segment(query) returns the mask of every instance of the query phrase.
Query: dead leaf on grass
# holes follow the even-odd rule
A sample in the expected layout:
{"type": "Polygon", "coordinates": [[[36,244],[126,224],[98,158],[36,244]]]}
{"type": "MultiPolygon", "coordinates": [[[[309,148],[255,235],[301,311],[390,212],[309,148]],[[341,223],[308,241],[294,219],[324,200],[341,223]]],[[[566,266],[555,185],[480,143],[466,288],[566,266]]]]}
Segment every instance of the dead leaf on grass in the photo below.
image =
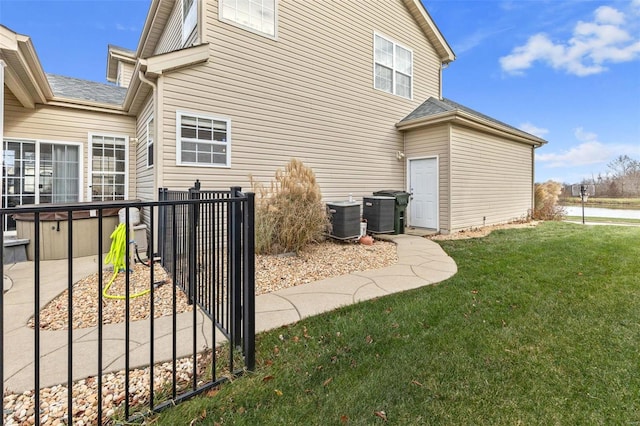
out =
{"type": "Polygon", "coordinates": [[[374,411],[374,414],[378,417],[382,419],[386,422],[387,420],[387,416],[385,412],[386,411],[374,411]]]}
{"type": "Polygon", "coordinates": [[[325,387],[332,382],[333,379],[331,377],[327,379],[323,382],[323,386],[325,387]]]}
{"type": "Polygon", "coordinates": [[[411,383],[413,384],[421,387],[424,386],[424,385],[416,380],[412,380],[411,383]]]}

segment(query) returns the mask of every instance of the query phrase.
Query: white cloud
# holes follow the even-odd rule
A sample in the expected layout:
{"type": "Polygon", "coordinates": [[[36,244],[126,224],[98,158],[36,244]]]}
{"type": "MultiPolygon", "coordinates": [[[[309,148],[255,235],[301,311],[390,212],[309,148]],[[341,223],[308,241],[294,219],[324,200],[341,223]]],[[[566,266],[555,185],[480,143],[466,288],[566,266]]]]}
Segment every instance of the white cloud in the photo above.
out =
{"type": "MultiPolygon", "coordinates": [[[[511,74],[522,74],[524,70],[530,68],[537,62],[543,62],[555,69],[563,70],[567,73],[582,76],[601,73],[607,70],[605,64],[631,61],[640,57],[640,37],[633,31],[635,38],[631,36],[626,27],[626,15],[613,7],[602,6],[594,11],[594,19],[590,22],[579,21],[574,28],[572,36],[568,41],[554,43],[547,34],[541,33],[531,36],[524,45],[515,47],[509,55],[500,58],[500,63],[503,70],[511,74]]],[[[640,2],[640,0],[634,0],[634,4],[640,2]]]]}
{"type": "Polygon", "coordinates": [[[596,21],[615,25],[619,25],[623,23],[625,19],[624,14],[613,8],[608,6],[601,6],[594,12],[596,21]]]}
{"type": "Polygon", "coordinates": [[[610,149],[605,145],[597,141],[591,141],[589,142],[584,142],[566,151],[559,153],[536,154],[536,160],[542,162],[549,163],[547,167],[567,167],[601,163],[603,157],[609,157],[612,153],[610,149]]]}
{"type": "Polygon", "coordinates": [[[547,129],[538,127],[529,122],[526,122],[521,124],[519,128],[524,131],[528,133],[542,138],[545,135],[550,131],[547,129]]]}
{"type": "Polygon", "coordinates": [[[506,27],[493,30],[481,29],[477,30],[460,41],[454,44],[454,49],[457,53],[461,53],[469,51],[476,47],[484,42],[484,41],[511,29],[510,27],[506,27]]]}
{"type": "Polygon", "coordinates": [[[133,32],[137,31],[137,28],[134,26],[126,26],[122,24],[118,23],[116,23],[116,30],[119,31],[128,31],[133,32]]]}
{"type": "Polygon", "coordinates": [[[585,131],[581,126],[574,131],[575,138],[581,143],[572,147],[568,150],[557,153],[536,153],[536,160],[543,163],[550,168],[565,167],[563,168],[597,164],[606,164],[619,155],[628,155],[634,158],[640,155],[640,146],[624,144],[607,144],[603,143],[598,140],[598,135],[592,132],[585,131]]]}

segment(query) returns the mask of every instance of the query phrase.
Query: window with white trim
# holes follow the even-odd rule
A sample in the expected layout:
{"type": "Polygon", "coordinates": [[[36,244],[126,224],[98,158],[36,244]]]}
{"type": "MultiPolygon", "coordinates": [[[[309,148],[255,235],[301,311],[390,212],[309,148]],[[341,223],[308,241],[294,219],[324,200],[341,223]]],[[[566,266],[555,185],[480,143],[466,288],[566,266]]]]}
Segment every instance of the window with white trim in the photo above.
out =
{"type": "Polygon", "coordinates": [[[90,199],[96,201],[100,201],[123,200],[127,198],[127,185],[128,181],[127,174],[128,170],[127,163],[128,154],[127,150],[128,138],[124,136],[117,136],[94,134],[90,134],[90,164],[90,199]]]}
{"type": "MultiPolygon", "coordinates": [[[[2,208],[13,207],[25,204],[76,202],[80,200],[81,173],[82,167],[81,154],[81,145],[77,143],[53,142],[35,140],[5,139],[2,143],[2,208]]],[[[4,230],[16,230],[16,224],[11,215],[6,215],[3,226],[4,230]]]]}
{"type": "Polygon", "coordinates": [[[374,34],[374,88],[400,96],[411,99],[412,95],[412,51],[378,34],[374,34]]]}
{"type": "Polygon", "coordinates": [[[196,26],[197,22],[197,0],[182,0],[182,44],[184,45],[190,37],[194,30],[196,26]]]}
{"type": "Polygon", "coordinates": [[[152,167],[154,164],[154,145],[155,135],[154,118],[152,118],[147,122],[146,129],[146,140],[147,162],[147,167],[152,167]]]}
{"type": "Polygon", "coordinates": [[[230,167],[230,148],[231,142],[230,131],[231,123],[230,119],[214,117],[196,114],[177,112],[176,128],[177,140],[177,165],[188,165],[218,167],[230,167]]]}
{"type": "Polygon", "coordinates": [[[220,0],[219,15],[222,20],[271,37],[275,37],[276,33],[276,0],[220,0]]]}

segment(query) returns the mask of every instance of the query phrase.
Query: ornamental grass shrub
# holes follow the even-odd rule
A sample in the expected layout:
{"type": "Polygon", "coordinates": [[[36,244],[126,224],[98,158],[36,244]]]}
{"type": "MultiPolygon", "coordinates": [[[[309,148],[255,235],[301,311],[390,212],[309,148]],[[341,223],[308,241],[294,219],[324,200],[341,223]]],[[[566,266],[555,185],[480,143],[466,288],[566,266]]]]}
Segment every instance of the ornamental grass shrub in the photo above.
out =
{"type": "Polygon", "coordinates": [[[314,174],[312,170],[304,165],[300,160],[292,159],[283,169],[276,170],[275,179],[267,186],[255,181],[250,175],[251,186],[256,195],[255,229],[256,249],[257,254],[278,254],[288,252],[299,252],[306,244],[323,240],[329,224],[326,208],[322,202],[322,195],[314,174]]]}
{"type": "Polygon", "coordinates": [[[553,181],[548,181],[544,183],[535,185],[534,198],[535,205],[534,207],[533,218],[537,220],[562,220],[566,215],[563,207],[558,205],[558,201],[562,190],[562,186],[560,183],[553,181]]]}

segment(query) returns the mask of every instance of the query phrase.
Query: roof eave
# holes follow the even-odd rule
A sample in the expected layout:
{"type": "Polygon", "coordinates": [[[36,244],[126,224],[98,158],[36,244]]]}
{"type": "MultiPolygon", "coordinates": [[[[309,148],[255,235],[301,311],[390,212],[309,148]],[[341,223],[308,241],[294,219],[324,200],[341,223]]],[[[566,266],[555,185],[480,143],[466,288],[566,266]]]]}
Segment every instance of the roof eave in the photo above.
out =
{"type": "Polygon", "coordinates": [[[107,66],[107,70],[106,75],[107,81],[114,83],[117,82],[118,62],[123,62],[133,64],[135,64],[136,58],[130,54],[115,46],[109,45],[108,47],[107,66]]]}
{"type": "Polygon", "coordinates": [[[15,93],[23,106],[29,108],[33,108],[36,103],[45,103],[54,96],[42,67],[32,42],[28,36],[18,34],[3,26],[0,26],[0,59],[4,59],[7,66],[8,72],[7,85],[11,91],[15,93]]]}
{"type": "Polygon", "coordinates": [[[454,110],[397,123],[396,126],[399,130],[404,131],[421,127],[431,126],[437,124],[446,122],[453,123],[510,139],[514,141],[531,145],[535,147],[540,147],[548,142],[543,139],[522,131],[484,119],[460,110],[454,110]]]}
{"type": "Polygon", "coordinates": [[[447,64],[456,60],[455,54],[452,49],[420,0],[403,0],[403,2],[407,8],[419,25],[424,33],[434,46],[440,58],[442,64],[447,64]]]}
{"type": "Polygon", "coordinates": [[[141,58],[146,58],[153,55],[155,48],[162,31],[166,25],[168,19],[175,3],[175,0],[152,0],[145,22],[136,52],[136,57],[141,58]]]}
{"type": "Polygon", "coordinates": [[[87,110],[105,112],[127,114],[122,105],[118,105],[78,99],[57,96],[47,102],[47,105],[55,106],[68,107],[87,110]]]}

